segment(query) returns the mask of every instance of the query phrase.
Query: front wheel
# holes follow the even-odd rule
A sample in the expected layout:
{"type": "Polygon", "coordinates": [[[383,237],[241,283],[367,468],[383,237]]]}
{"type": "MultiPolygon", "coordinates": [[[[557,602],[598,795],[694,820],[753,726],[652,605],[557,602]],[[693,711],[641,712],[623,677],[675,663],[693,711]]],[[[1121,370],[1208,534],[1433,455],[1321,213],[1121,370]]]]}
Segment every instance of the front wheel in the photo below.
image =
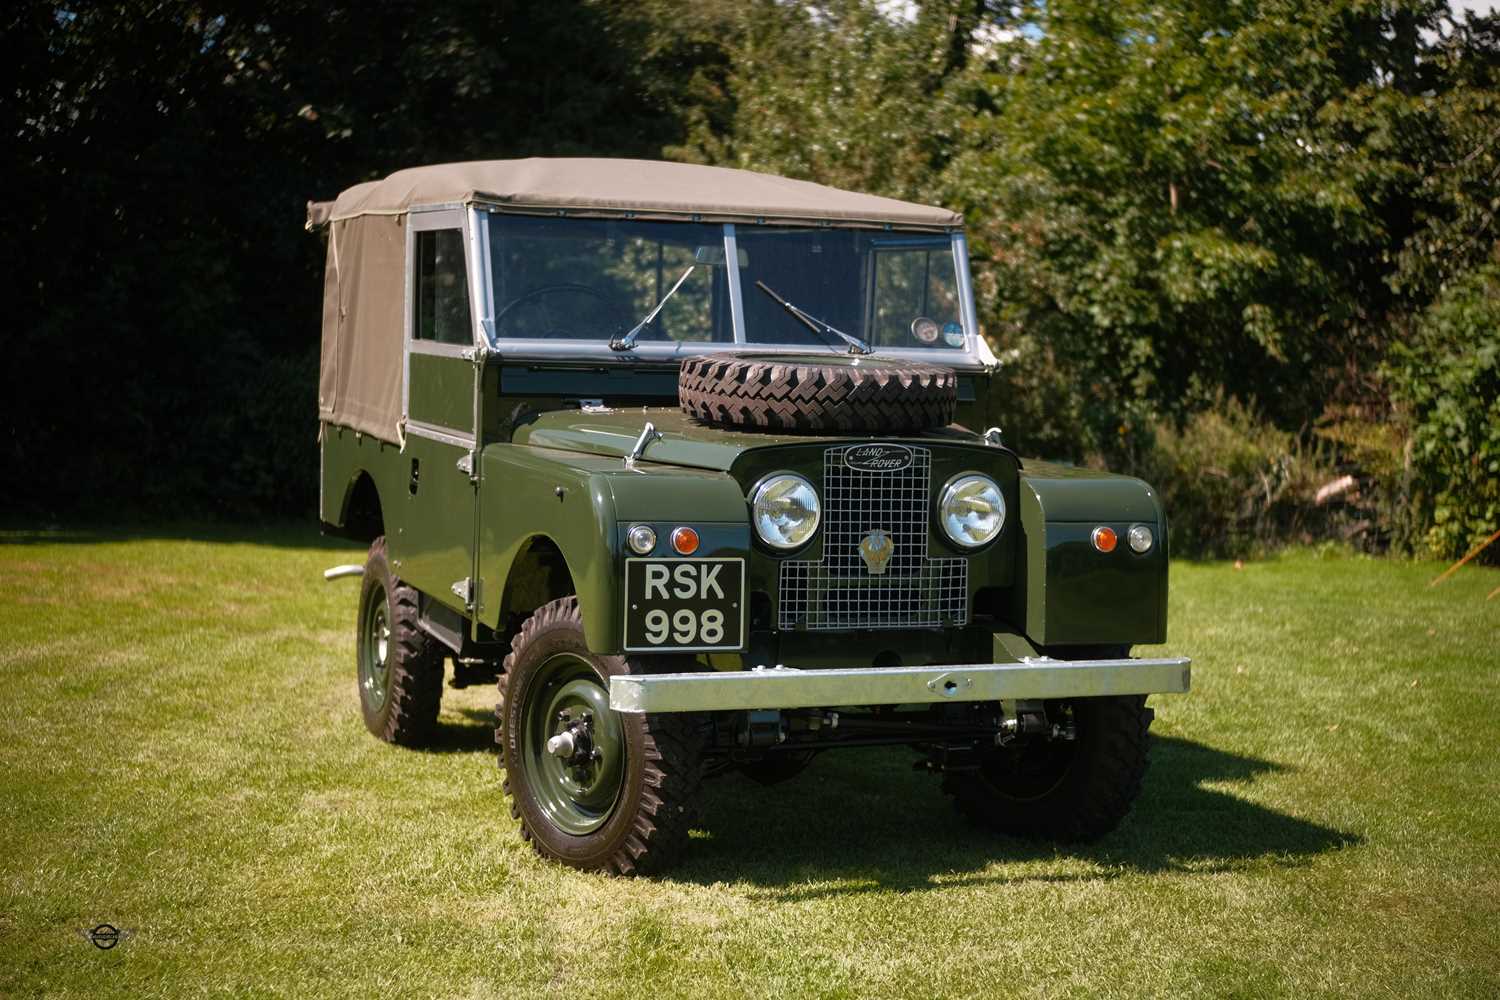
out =
{"type": "Polygon", "coordinates": [[[1154,715],[1142,695],[1077,699],[1061,703],[1047,702],[1048,720],[1060,723],[1068,715],[1075,739],[1042,741],[986,751],[978,771],[947,774],[943,786],[961,812],[983,825],[1010,835],[1059,841],[1085,841],[1095,839],[1114,829],[1129,811],[1140,791],[1148,762],[1148,730],[1154,715]]]}
{"type": "Polygon", "coordinates": [[[581,869],[631,875],[661,871],[673,863],[686,845],[701,781],[701,737],[695,717],[679,714],[618,713],[609,708],[608,677],[630,670],[625,657],[596,655],[588,649],[575,596],[545,604],[523,625],[504,664],[496,734],[512,816],[520,820],[522,835],[541,855],[581,869]]]}

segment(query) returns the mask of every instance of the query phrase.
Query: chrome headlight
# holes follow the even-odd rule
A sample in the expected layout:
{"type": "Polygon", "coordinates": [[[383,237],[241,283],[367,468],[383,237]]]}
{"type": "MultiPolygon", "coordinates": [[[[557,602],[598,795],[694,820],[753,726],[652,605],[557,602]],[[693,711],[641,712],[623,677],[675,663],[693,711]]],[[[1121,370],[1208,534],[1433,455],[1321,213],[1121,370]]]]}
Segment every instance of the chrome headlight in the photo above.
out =
{"type": "Polygon", "coordinates": [[[817,493],[809,481],[800,476],[784,473],[769,476],[757,485],[751,497],[752,517],[756,531],[761,540],[774,548],[786,550],[798,548],[812,538],[820,523],[820,505],[817,493]]]}
{"type": "Polygon", "coordinates": [[[999,533],[1005,521],[1006,511],[1003,496],[997,484],[986,475],[968,474],[956,478],[945,487],[939,503],[939,520],[946,535],[956,544],[965,548],[976,548],[993,540],[999,533]]]}

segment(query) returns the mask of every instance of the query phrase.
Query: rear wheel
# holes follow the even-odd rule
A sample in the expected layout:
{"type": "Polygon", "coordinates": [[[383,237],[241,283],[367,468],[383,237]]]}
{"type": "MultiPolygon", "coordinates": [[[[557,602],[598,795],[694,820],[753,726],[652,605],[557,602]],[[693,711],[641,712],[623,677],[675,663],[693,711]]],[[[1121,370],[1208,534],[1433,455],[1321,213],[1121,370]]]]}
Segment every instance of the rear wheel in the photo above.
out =
{"type": "Polygon", "coordinates": [[[520,821],[522,835],[542,855],[578,868],[630,875],[661,871],[675,861],[686,845],[689,827],[695,818],[701,776],[701,736],[695,715],[619,713],[609,709],[608,677],[631,670],[624,657],[596,655],[588,650],[575,597],[544,604],[523,626],[504,665],[496,734],[512,815],[520,821]]]}
{"type": "Polygon", "coordinates": [[[422,745],[432,736],[440,707],[444,659],[433,640],[418,628],[418,593],[392,574],[383,536],[372,542],[365,565],[357,623],[357,681],[363,718],[369,731],[384,741],[409,746],[422,745]]]}
{"type": "Polygon", "coordinates": [[[985,826],[1010,835],[1061,841],[1093,840],[1113,830],[1128,813],[1140,791],[1148,762],[1148,730],[1154,714],[1142,695],[1077,699],[1067,702],[1047,702],[1048,722],[1071,725],[1076,735],[1072,740],[1040,740],[1019,746],[987,750],[977,771],[946,774],[943,786],[961,812],[985,826]]]}

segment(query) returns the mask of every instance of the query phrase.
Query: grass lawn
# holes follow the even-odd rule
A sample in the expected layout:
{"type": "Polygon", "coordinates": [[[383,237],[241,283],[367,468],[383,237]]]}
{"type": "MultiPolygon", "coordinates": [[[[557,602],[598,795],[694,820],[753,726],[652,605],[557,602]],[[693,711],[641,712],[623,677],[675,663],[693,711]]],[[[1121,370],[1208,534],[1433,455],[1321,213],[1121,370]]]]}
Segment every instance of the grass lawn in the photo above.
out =
{"type": "Polygon", "coordinates": [[[1196,658],[1193,693],[1157,698],[1153,765],[1136,811],[1114,835],[1081,850],[1009,840],[964,825],[906,751],[856,751],[822,757],[794,783],[766,790],[736,775],[712,781],[687,862],[668,879],[630,881],[586,875],[539,861],[522,845],[502,798],[491,738],[492,690],[447,691],[440,744],[428,753],[396,749],[368,737],[357,712],[352,649],[356,583],[323,584],[318,571],[353,554],[300,531],[231,535],[222,530],[141,538],[13,532],[0,536],[0,996],[181,996],[202,993],[389,996],[669,997],[1318,996],[1500,996],[1500,635],[1500,573],[1467,567],[1435,590],[1426,584],[1443,567],[1303,552],[1263,562],[1173,566],[1171,651],[1196,658]],[[116,949],[101,952],[79,934],[104,920],[133,932],[116,949]]]}

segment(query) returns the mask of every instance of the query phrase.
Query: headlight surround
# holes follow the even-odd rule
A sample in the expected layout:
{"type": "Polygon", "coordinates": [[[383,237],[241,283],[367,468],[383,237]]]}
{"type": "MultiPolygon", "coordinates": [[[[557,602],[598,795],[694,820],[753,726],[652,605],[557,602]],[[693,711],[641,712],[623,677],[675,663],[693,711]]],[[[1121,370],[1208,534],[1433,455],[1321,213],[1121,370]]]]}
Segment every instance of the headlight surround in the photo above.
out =
{"type": "Polygon", "coordinates": [[[751,501],[752,519],[758,537],[767,545],[779,550],[792,550],[805,545],[817,531],[821,516],[820,502],[815,489],[807,479],[791,473],[778,473],[766,477],[752,490],[751,501]]]}
{"type": "Polygon", "coordinates": [[[987,544],[997,537],[1005,523],[1006,507],[1002,492],[994,480],[981,474],[971,473],[954,478],[943,488],[938,507],[938,518],[945,535],[955,544],[964,549],[975,549],[987,544]]]}

